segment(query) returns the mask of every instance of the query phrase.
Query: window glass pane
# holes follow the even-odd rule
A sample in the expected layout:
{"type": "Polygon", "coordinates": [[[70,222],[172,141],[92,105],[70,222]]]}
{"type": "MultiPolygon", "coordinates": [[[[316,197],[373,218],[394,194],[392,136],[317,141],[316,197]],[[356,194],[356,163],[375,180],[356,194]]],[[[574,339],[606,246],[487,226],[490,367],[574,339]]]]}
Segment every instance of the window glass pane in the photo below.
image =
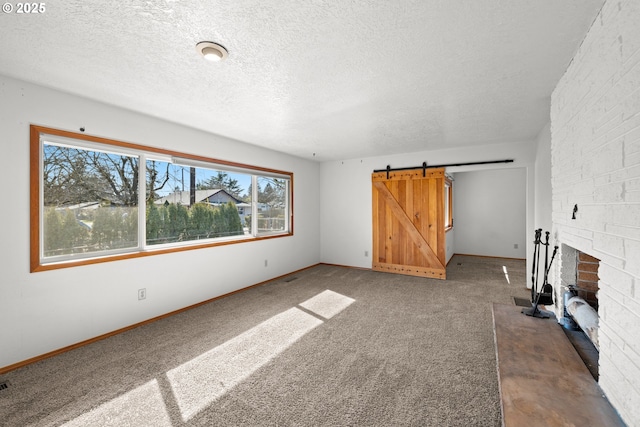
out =
{"type": "Polygon", "coordinates": [[[444,200],[445,214],[444,216],[445,220],[445,227],[449,227],[449,186],[446,182],[445,185],[444,200]]]}
{"type": "Polygon", "coordinates": [[[452,182],[448,178],[445,182],[444,200],[445,214],[445,228],[451,228],[452,226],[452,182]]]}
{"type": "Polygon", "coordinates": [[[75,254],[93,254],[138,246],[138,157],[80,148],[64,146],[43,142],[42,194],[43,202],[42,210],[43,228],[42,239],[43,249],[42,258],[63,257],[75,254]]]}
{"type": "Polygon", "coordinates": [[[148,160],[146,164],[147,176],[146,244],[152,245],[245,235],[250,234],[251,212],[251,175],[208,168],[184,166],[160,161],[148,160]]]}
{"type": "Polygon", "coordinates": [[[258,190],[258,201],[257,205],[258,217],[258,234],[265,233],[288,231],[288,217],[289,213],[288,198],[288,180],[280,178],[258,176],[257,180],[258,190]]]}

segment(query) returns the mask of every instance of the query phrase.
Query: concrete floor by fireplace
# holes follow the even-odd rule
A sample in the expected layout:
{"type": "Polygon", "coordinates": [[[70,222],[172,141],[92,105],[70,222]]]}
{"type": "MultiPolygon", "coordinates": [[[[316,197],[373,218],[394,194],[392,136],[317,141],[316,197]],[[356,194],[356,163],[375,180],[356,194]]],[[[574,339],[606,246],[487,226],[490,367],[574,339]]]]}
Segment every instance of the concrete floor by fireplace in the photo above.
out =
{"type": "Polygon", "coordinates": [[[500,304],[493,304],[494,329],[503,420],[503,426],[541,425],[552,426],[581,425],[625,426],[604,396],[600,388],[563,331],[555,318],[543,319],[526,316],[521,313],[522,307],[500,304]]]}

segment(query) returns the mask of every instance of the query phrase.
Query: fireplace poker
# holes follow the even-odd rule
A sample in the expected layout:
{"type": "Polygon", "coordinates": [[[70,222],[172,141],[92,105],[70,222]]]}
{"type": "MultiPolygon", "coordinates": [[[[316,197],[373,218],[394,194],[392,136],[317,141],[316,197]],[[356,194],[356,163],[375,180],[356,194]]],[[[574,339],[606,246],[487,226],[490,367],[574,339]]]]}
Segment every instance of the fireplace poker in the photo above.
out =
{"type": "Polygon", "coordinates": [[[539,266],[540,249],[539,248],[541,241],[542,228],[535,230],[534,250],[531,282],[532,280],[531,295],[531,301],[534,302],[537,291],[537,282],[539,266]]]}

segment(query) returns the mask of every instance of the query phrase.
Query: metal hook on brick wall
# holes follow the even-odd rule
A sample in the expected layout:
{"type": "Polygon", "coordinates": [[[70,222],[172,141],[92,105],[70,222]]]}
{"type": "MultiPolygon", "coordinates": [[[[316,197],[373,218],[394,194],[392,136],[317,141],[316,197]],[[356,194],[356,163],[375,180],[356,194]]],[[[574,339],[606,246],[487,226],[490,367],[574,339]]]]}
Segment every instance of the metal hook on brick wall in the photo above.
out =
{"type": "Polygon", "coordinates": [[[575,220],[576,218],[576,214],[578,211],[578,207],[576,203],[573,208],[573,210],[572,219],[575,220]]]}

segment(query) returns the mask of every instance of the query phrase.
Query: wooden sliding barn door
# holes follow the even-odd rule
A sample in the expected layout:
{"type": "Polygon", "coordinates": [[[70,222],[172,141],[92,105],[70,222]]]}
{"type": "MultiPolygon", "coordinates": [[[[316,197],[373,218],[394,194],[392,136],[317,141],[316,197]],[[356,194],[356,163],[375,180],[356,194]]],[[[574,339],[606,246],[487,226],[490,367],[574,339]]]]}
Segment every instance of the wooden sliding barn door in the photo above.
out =
{"type": "Polygon", "coordinates": [[[372,178],[373,220],[373,270],[442,279],[446,279],[445,262],[444,188],[444,169],[420,169],[389,172],[373,172],[372,178]]]}

